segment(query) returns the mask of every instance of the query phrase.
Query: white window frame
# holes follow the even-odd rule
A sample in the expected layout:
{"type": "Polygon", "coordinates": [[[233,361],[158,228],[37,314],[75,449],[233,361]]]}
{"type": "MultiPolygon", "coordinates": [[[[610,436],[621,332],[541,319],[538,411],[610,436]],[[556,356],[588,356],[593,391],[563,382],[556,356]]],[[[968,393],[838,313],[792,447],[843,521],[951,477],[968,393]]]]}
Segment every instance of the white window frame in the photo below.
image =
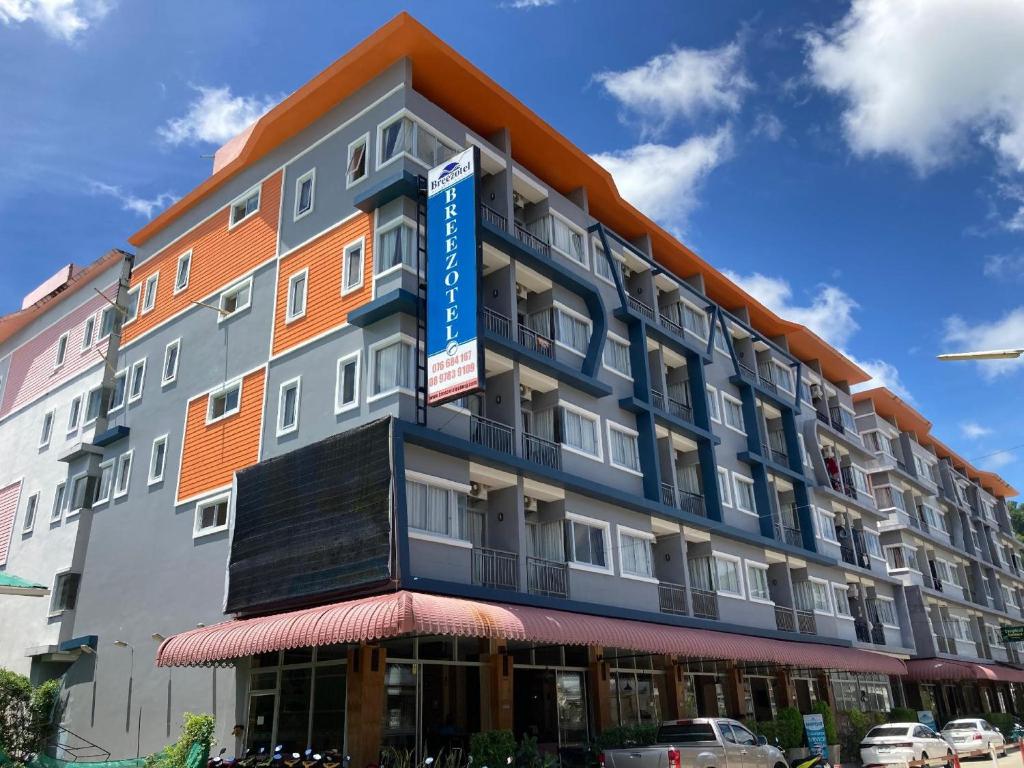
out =
{"type": "Polygon", "coordinates": [[[370,133],[366,132],[361,136],[349,143],[347,148],[345,169],[346,189],[352,188],[368,178],[370,174],[370,133]],[[350,167],[353,155],[353,151],[360,143],[364,144],[363,165],[363,175],[354,179],[350,177],[349,167],[350,167]]]}
{"type": "Polygon", "coordinates": [[[366,259],[365,244],[365,237],[361,237],[356,240],[349,243],[343,248],[342,267],[341,296],[345,296],[362,289],[365,283],[365,263],[366,259]],[[347,285],[350,254],[357,248],[359,249],[359,277],[358,282],[351,285],[347,285]]]}
{"type": "MultiPolygon", "coordinates": [[[[592,258],[591,259],[593,272],[596,278],[615,288],[614,279],[608,278],[598,270],[598,263],[603,262],[607,263],[607,259],[603,251],[603,246],[598,238],[592,238],[591,247],[592,258]]],[[[612,260],[617,263],[621,276],[621,271],[625,265],[626,261],[625,257],[617,252],[613,246],[611,254],[612,260]]],[[[611,245],[611,238],[609,238],[610,243],[611,245]]]]}
{"type": "Polygon", "coordinates": [[[231,201],[228,207],[229,215],[229,220],[228,231],[232,230],[240,224],[250,219],[259,213],[262,202],[262,195],[261,184],[256,184],[231,201]],[[254,210],[243,215],[241,218],[235,219],[235,208],[239,203],[247,201],[254,193],[257,197],[256,206],[254,210]]]}
{"type": "Polygon", "coordinates": [[[98,466],[99,474],[95,476],[95,481],[94,498],[92,504],[93,508],[109,502],[112,497],[116,481],[117,469],[117,457],[113,457],[102,462],[98,466]],[[104,471],[110,469],[110,483],[104,495],[100,495],[103,486],[102,481],[104,471]]]}
{"type": "Polygon", "coordinates": [[[611,466],[628,473],[642,478],[641,463],[639,449],[639,433],[635,430],[614,422],[606,418],[606,437],[608,441],[608,459],[611,466]],[[637,467],[636,469],[618,463],[613,459],[611,431],[614,431],[632,438],[637,467]]]}
{"type": "MultiPolygon", "coordinates": [[[[565,520],[596,528],[601,528],[604,532],[603,539],[605,567],[598,566],[588,563],[570,560],[570,553],[567,548],[565,554],[567,566],[571,569],[602,574],[614,574],[614,569],[611,550],[611,524],[606,521],[588,517],[575,513],[566,511],[565,520]]],[[[573,547],[572,557],[575,557],[575,547],[573,547]]]]}
{"type": "Polygon", "coordinates": [[[154,439],[151,448],[151,452],[148,473],[147,485],[153,485],[162,482],[165,474],[167,458],[167,450],[168,434],[164,434],[154,439]],[[157,454],[157,447],[163,445],[163,459],[159,474],[154,474],[154,467],[157,454]]]}
{"type": "Polygon", "coordinates": [[[865,540],[872,539],[876,541],[878,551],[882,554],[876,554],[870,551],[866,545],[864,550],[867,552],[868,556],[877,560],[885,561],[884,552],[881,545],[880,534],[876,531],[866,528],[862,530],[865,540]]]}
{"type": "Polygon", "coordinates": [[[604,462],[603,451],[603,442],[601,438],[601,416],[567,401],[559,400],[558,405],[562,408],[576,414],[594,425],[596,454],[592,454],[565,443],[564,427],[558,427],[561,431],[559,443],[562,450],[600,462],[604,462]]]}
{"type": "Polygon", "coordinates": [[[817,538],[832,544],[839,544],[838,538],[838,534],[835,527],[835,521],[836,515],[833,511],[820,507],[815,507],[816,512],[816,516],[815,520],[817,532],[817,538]],[[831,519],[831,528],[833,535],[831,538],[824,535],[824,531],[821,522],[823,516],[831,519]]]}
{"type": "Polygon", "coordinates": [[[756,486],[753,479],[734,471],[732,473],[734,507],[738,511],[758,518],[759,513],[756,509],[756,486]],[[752,495],[755,507],[754,509],[746,509],[741,506],[740,502],[741,496],[739,492],[739,487],[741,484],[749,486],[752,490],[752,495]]]}
{"type": "MultiPolygon", "coordinates": [[[[77,575],[79,578],[79,591],[81,586],[81,574],[74,571],[70,568],[66,568],[55,572],[51,590],[51,598],[48,607],[48,618],[52,618],[59,617],[68,612],[73,612],[75,608],[59,608],[55,607],[55,602],[60,595],[61,591],[59,587],[62,578],[71,575],[77,575]]],[[[76,595],[76,606],[77,608],[77,593],[76,595]]]]}
{"type": "Polygon", "coordinates": [[[83,410],[84,400],[83,395],[76,395],[72,400],[69,409],[69,415],[66,430],[66,434],[71,435],[78,431],[83,418],[83,410]]]}
{"type": "Polygon", "coordinates": [[[276,424],[276,436],[279,437],[293,433],[298,431],[299,421],[301,390],[301,376],[298,376],[281,383],[279,388],[278,409],[276,424]],[[294,423],[289,426],[283,425],[284,407],[286,391],[294,387],[295,392],[294,423]]]}
{"type": "Polygon", "coordinates": [[[177,338],[166,345],[161,372],[161,387],[166,386],[176,382],[178,371],[180,365],[181,347],[181,338],[177,338]],[[176,350],[173,372],[170,377],[167,377],[167,363],[168,357],[172,348],[176,350]]]}
{"type": "Polygon", "coordinates": [[[743,401],[723,391],[722,390],[721,395],[723,401],[721,417],[722,417],[721,423],[727,428],[744,436],[747,435],[745,428],[745,418],[743,412],[743,401]],[[729,423],[725,415],[726,411],[726,402],[730,403],[739,407],[739,411],[742,428],[738,428],[729,423]]]}
{"type": "Polygon", "coordinates": [[[39,448],[46,448],[51,444],[56,414],[56,410],[49,410],[43,414],[43,418],[38,445],[39,448]]]}
{"type": "Polygon", "coordinates": [[[770,586],[767,575],[769,568],[769,564],[744,559],[744,575],[746,582],[748,599],[752,602],[769,605],[776,605],[770,596],[770,586]],[[763,598],[755,596],[752,589],[752,582],[750,578],[750,570],[752,569],[765,573],[765,585],[768,592],[768,598],[763,598]]]}
{"type": "Polygon", "coordinates": [[[360,392],[361,362],[361,351],[357,350],[338,359],[336,367],[335,410],[336,415],[358,408],[360,404],[359,396],[360,392]],[[355,360],[353,395],[352,402],[344,404],[340,402],[343,390],[342,374],[346,364],[351,360],[355,360]]]}
{"type": "Polygon", "coordinates": [[[193,539],[197,539],[226,530],[230,527],[232,515],[231,502],[231,496],[230,492],[224,492],[199,501],[195,504],[194,514],[193,539]],[[200,529],[201,516],[200,512],[203,508],[220,504],[222,502],[227,502],[225,521],[224,525],[216,525],[200,529]]]}
{"type": "Polygon", "coordinates": [[[613,374],[631,382],[633,381],[632,370],[632,361],[630,355],[631,346],[629,341],[610,331],[606,333],[606,343],[602,351],[602,367],[613,374]],[[607,359],[608,342],[616,343],[625,347],[627,354],[627,364],[629,368],[629,372],[624,372],[608,364],[607,359]]]}
{"type": "Polygon", "coordinates": [[[108,401],[107,415],[115,413],[126,406],[128,395],[129,373],[129,367],[118,370],[114,375],[113,382],[110,391],[110,398],[108,401]],[[117,391],[117,380],[123,378],[124,383],[124,387],[122,391],[120,402],[115,405],[112,399],[117,391]]]}
{"type": "Polygon", "coordinates": [[[394,229],[404,226],[411,228],[412,232],[411,248],[415,254],[417,232],[417,228],[415,220],[401,214],[388,221],[375,227],[374,240],[373,276],[374,284],[378,280],[403,269],[412,274],[416,274],[415,264],[410,265],[403,262],[378,270],[378,255],[384,253],[380,246],[381,238],[394,229]]]}
{"type": "Polygon", "coordinates": [[[83,352],[87,350],[93,345],[96,327],[96,315],[90,315],[85,319],[83,323],[82,341],[81,348],[83,352]]]}
{"type": "Polygon", "coordinates": [[[243,390],[243,378],[238,378],[227,383],[207,393],[206,425],[210,425],[216,423],[232,416],[240,412],[242,404],[243,390]],[[237,405],[233,409],[227,410],[222,414],[216,417],[212,416],[212,406],[214,399],[228,393],[236,388],[238,392],[237,405]]]}
{"type": "Polygon", "coordinates": [[[126,303],[123,316],[122,324],[122,328],[133,322],[139,317],[141,306],[141,285],[137,285],[126,292],[126,303]]]}
{"type": "Polygon", "coordinates": [[[139,311],[140,315],[145,315],[152,311],[155,306],[157,296],[159,281],[159,270],[147,276],[143,284],[143,291],[141,295],[141,305],[139,311]]]}
{"type": "Polygon", "coordinates": [[[655,565],[654,559],[653,544],[656,540],[656,534],[629,527],[617,525],[616,530],[619,558],[619,566],[620,574],[623,578],[657,585],[660,581],[654,577],[655,565]],[[622,557],[623,546],[622,539],[623,535],[645,540],[650,548],[651,557],[650,559],[652,572],[651,576],[626,572],[624,567],[622,557]]]}
{"type": "Polygon", "coordinates": [[[586,357],[586,350],[581,351],[560,340],[558,330],[558,322],[553,313],[561,312],[577,320],[586,325],[588,330],[587,337],[587,342],[588,348],[592,338],[593,332],[593,325],[591,319],[585,315],[557,301],[553,301],[551,308],[552,335],[555,345],[562,348],[575,355],[582,357],[586,357]]]}
{"type": "Polygon", "coordinates": [[[97,335],[95,341],[97,344],[111,336],[116,326],[119,309],[114,306],[108,305],[99,311],[98,316],[98,327],[96,331],[97,335]],[[109,313],[112,318],[110,330],[104,334],[104,319],[109,313]]]}
{"type": "Polygon", "coordinates": [[[70,332],[64,332],[59,337],[55,348],[54,357],[53,369],[58,370],[64,365],[67,359],[67,353],[70,336],[70,332]]]}
{"type": "MultiPolygon", "coordinates": [[[[102,393],[102,386],[98,385],[87,391],[84,400],[84,406],[82,428],[86,428],[95,423],[104,411],[104,399],[102,393]],[[89,418],[88,413],[92,395],[96,392],[100,392],[99,405],[99,409],[96,416],[89,418]]],[[[111,411],[107,409],[107,415],[111,411]]]]}
{"type": "Polygon", "coordinates": [[[295,186],[293,221],[298,221],[313,212],[315,206],[316,184],[316,168],[314,167],[300,176],[296,179],[295,186]],[[310,199],[309,206],[305,211],[300,211],[299,207],[301,198],[301,191],[303,183],[310,180],[310,199]]]}
{"type": "Polygon", "coordinates": [[[591,262],[586,232],[566,217],[552,209],[548,210],[550,230],[548,234],[550,250],[556,253],[589,272],[591,268],[591,262]],[[582,261],[577,260],[568,253],[557,247],[554,243],[553,231],[554,227],[554,219],[558,219],[574,234],[578,235],[580,239],[582,252],[582,261]]]}
{"type": "Polygon", "coordinates": [[[883,618],[879,615],[879,619],[882,626],[891,629],[899,629],[898,622],[899,618],[897,612],[895,599],[887,596],[876,595],[876,602],[880,603],[883,602],[890,604],[892,609],[892,614],[896,621],[894,624],[886,623],[883,618]]]}
{"type": "MultiPolygon", "coordinates": [[[[831,590],[830,582],[825,579],[808,575],[807,581],[811,584],[817,584],[823,586],[825,590],[825,597],[828,604],[827,610],[821,610],[815,604],[813,610],[816,615],[831,616],[835,616],[834,605],[834,599],[831,590]]],[[[810,592],[812,600],[812,606],[815,602],[814,597],[814,589],[812,585],[810,592]]]]}
{"type": "Polygon", "coordinates": [[[190,278],[192,257],[193,253],[192,249],[180,254],[176,262],[175,273],[175,279],[173,289],[173,294],[176,295],[188,289],[190,278]],[[178,281],[181,271],[181,265],[183,261],[187,261],[187,265],[185,271],[184,285],[179,286],[178,281]]]}
{"type": "Polygon", "coordinates": [[[225,322],[239,315],[250,308],[252,303],[253,282],[252,275],[232,284],[220,292],[217,305],[218,309],[218,324],[225,322]],[[243,305],[236,305],[236,307],[231,313],[226,313],[222,306],[225,298],[241,292],[247,286],[247,302],[243,305]]]}
{"type": "Polygon", "coordinates": [[[62,520],[66,497],[67,481],[59,481],[55,487],[54,498],[49,519],[50,524],[58,523],[62,520]]]}
{"type": "Polygon", "coordinates": [[[308,266],[289,276],[287,285],[286,306],[285,323],[287,324],[302,318],[306,315],[308,304],[309,272],[308,266]],[[300,278],[303,279],[302,302],[302,306],[301,311],[296,312],[293,306],[293,286],[300,278]]]}
{"type": "MultiPolygon", "coordinates": [[[[367,404],[397,393],[402,393],[411,395],[415,393],[411,387],[395,386],[372,394],[374,373],[376,368],[376,355],[379,350],[396,343],[403,343],[412,348],[412,354],[416,355],[416,344],[415,339],[403,333],[397,333],[369,346],[367,350],[370,367],[368,371],[367,391],[368,391],[367,404]]],[[[415,375],[413,370],[410,374],[415,375]]]]}
{"type": "Polygon", "coordinates": [[[32,533],[34,530],[39,510],[40,492],[36,491],[28,495],[25,504],[21,531],[22,535],[32,533]],[[31,508],[31,518],[28,516],[31,508]]]}
{"type": "Polygon", "coordinates": [[[116,471],[114,476],[113,495],[114,499],[121,498],[129,494],[134,448],[121,454],[117,458],[116,471]],[[121,490],[122,480],[125,476],[124,486],[121,490]]]}
{"type": "Polygon", "coordinates": [[[125,400],[128,404],[136,402],[142,398],[144,391],[147,357],[140,360],[135,361],[130,368],[126,381],[125,400]],[[136,370],[141,368],[139,393],[135,394],[132,393],[132,386],[135,380],[135,374],[136,370]]]}
{"type": "Polygon", "coordinates": [[[71,477],[69,481],[70,493],[67,504],[69,510],[65,519],[71,519],[78,516],[82,510],[93,506],[94,502],[88,498],[88,473],[82,472],[71,477]],[[81,506],[75,508],[74,504],[76,493],[76,486],[80,480],[86,481],[86,492],[83,496],[81,506]]]}
{"type": "Polygon", "coordinates": [[[708,397],[709,409],[709,418],[712,423],[722,424],[722,413],[720,404],[718,398],[718,390],[710,385],[706,385],[706,389],[708,397]]]}
{"type": "Polygon", "coordinates": [[[839,619],[854,621],[854,617],[852,613],[852,608],[849,601],[849,584],[844,584],[832,582],[830,584],[832,592],[831,599],[834,615],[839,619]],[[851,609],[849,613],[841,613],[839,610],[839,604],[835,596],[835,590],[843,591],[846,595],[847,606],[851,609]]]}
{"type": "MultiPolygon", "coordinates": [[[[397,120],[407,118],[412,122],[429,131],[439,143],[446,145],[455,155],[461,151],[461,147],[450,139],[442,132],[412,113],[407,108],[403,108],[393,115],[379,122],[376,128],[376,141],[377,145],[376,160],[376,166],[378,170],[405,157],[429,171],[430,166],[414,154],[417,147],[414,142],[412,153],[403,149],[396,152],[394,156],[384,161],[382,155],[384,147],[383,136],[383,129],[397,120]]],[[[369,168],[367,164],[367,175],[369,175],[369,168]]],[[[418,136],[413,140],[418,143],[418,136]]]]}
{"type": "Polygon", "coordinates": [[[711,558],[714,569],[714,580],[716,592],[719,596],[744,600],[746,599],[745,586],[745,578],[742,558],[738,556],[713,549],[711,558]],[[717,573],[717,561],[731,562],[736,565],[738,592],[734,592],[728,591],[723,588],[717,573]]]}
{"type": "Polygon", "coordinates": [[[732,491],[731,482],[728,469],[718,466],[717,471],[718,484],[719,488],[719,494],[723,497],[719,500],[722,506],[732,508],[733,504],[732,499],[732,491]]]}

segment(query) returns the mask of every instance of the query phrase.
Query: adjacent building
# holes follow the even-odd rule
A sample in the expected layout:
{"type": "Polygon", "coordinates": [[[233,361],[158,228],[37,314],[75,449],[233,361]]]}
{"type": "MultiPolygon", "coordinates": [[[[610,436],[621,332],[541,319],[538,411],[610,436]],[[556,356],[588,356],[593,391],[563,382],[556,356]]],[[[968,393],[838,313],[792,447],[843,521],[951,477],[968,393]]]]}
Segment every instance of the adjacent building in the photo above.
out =
{"type": "MultiPolygon", "coordinates": [[[[64,546],[69,557],[39,570],[8,562],[12,572],[51,585],[55,568],[74,575],[76,599],[46,646],[64,661],[65,728],[120,757],[161,748],[185,711],[213,711],[220,743],[230,747],[343,748],[360,764],[374,762],[382,745],[433,753],[486,728],[512,728],[567,756],[605,727],[698,713],[768,720],[783,706],[853,708],[1016,709],[1023,675],[1015,650],[997,645],[998,626],[1021,619],[1020,545],[1010,531],[1004,499],[1017,493],[997,476],[978,471],[932,437],[926,420],[886,390],[852,391],[869,376],[808,329],[778,317],[621,199],[608,173],[412,18],[403,13],[219,150],[211,177],[129,239],[138,251],[119,290],[94,278],[116,307],[116,339],[85,384],[41,386],[25,426],[9,414],[9,373],[26,337],[9,335],[0,436],[38,431],[48,408],[62,428],[76,393],[102,392],[96,428],[13,473],[41,489],[40,521],[59,482],[76,489],[77,536],[46,526],[48,559],[64,546]],[[426,171],[472,146],[480,163],[478,296],[484,388],[440,407],[426,406],[423,342],[432,307],[423,305],[426,171]]],[[[32,331],[52,335],[43,362],[64,331],[81,336],[85,315],[64,327],[51,309],[32,331]]],[[[18,530],[26,514],[20,500],[7,515],[18,530]]]]}

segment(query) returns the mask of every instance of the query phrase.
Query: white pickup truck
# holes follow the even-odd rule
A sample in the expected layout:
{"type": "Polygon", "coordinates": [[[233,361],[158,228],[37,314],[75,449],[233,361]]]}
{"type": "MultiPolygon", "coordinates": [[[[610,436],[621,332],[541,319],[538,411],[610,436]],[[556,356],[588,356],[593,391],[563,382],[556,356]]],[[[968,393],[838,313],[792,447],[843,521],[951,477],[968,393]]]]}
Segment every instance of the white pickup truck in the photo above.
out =
{"type": "Polygon", "coordinates": [[[789,768],[782,752],[754,734],[737,721],[723,718],[700,718],[664,722],[659,728],[655,744],[647,747],[625,748],[605,751],[599,758],[601,768],[694,768],[789,768]]]}

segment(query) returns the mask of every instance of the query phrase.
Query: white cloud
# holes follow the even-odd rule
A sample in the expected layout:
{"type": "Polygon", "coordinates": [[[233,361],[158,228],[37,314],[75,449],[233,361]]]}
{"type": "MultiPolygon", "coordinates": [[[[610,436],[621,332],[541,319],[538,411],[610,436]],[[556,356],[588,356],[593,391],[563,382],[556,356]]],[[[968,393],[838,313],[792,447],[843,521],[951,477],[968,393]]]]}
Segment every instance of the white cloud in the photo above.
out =
{"type": "Polygon", "coordinates": [[[713,169],[731,157],[733,144],[731,128],[723,127],[713,134],[692,137],[675,146],[647,143],[625,150],[595,154],[592,158],[611,173],[622,196],[647,215],[677,232],[686,227],[690,215],[698,205],[697,192],[701,184],[713,169]]]}
{"type": "Polygon", "coordinates": [[[844,98],[846,105],[842,119],[846,140],[857,154],[896,154],[909,162],[922,174],[950,163],[969,143],[990,148],[999,159],[1018,171],[1024,171],[1024,61],[1024,4],[999,0],[899,0],[855,0],[847,15],[829,30],[808,35],[808,63],[812,79],[819,86],[844,98]]]}
{"type": "Polygon", "coordinates": [[[763,136],[771,141],[778,141],[781,137],[784,131],[784,125],[780,119],[776,115],[766,112],[762,112],[756,116],[752,130],[753,136],[763,136]]]}
{"type": "Polygon", "coordinates": [[[1000,279],[1019,279],[1024,278],[1024,255],[1013,254],[1011,255],[990,255],[985,258],[983,272],[985,276],[1000,279]]]}
{"type": "MultiPolygon", "coordinates": [[[[955,315],[946,319],[944,337],[949,352],[984,351],[1003,349],[1012,349],[1024,347],[1024,305],[1011,310],[998,319],[991,322],[969,323],[959,316],[955,315]]],[[[1012,372],[1021,366],[1024,360],[1019,358],[1015,359],[977,361],[975,363],[984,378],[990,381],[1012,372]]]]}
{"type": "Polygon", "coordinates": [[[7,25],[35,22],[41,25],[48,35],[70,42],[108,14],[113,7],[113,3],[108,0],[0,0],[0,23],[7,25]]]}
{"type": "Polygon", "coordinates": [[[677,49],[656,56],[634,68],[618,72],[610,71],[598,73],[595,78],[608,92],[626,108],[644,117],[658,120],[663,125],[675,117],[691,118],[701,112],[735,112],[739,110],[744,94],[753,87],[742,68],[742,50],[737,42],[713,50],[677,49]]]}
{"type": "Polygon", "coordinates": [[[892,364],[881,359],[862,360],[847,352],[840,350],[842,353],[870,376],[869,381],[850,387],[855,392],[870,389],[881,386],[885,387],[907,402],[913,404],[915,401],[912,395],[901,379],[898,369],[892,364]]]}
{"type": "Polygon", "coordinates": [[[995,471],[1000,469],[1015,461],[1016,457],[1011,451],[1005,450],[995,452],[976,461],[975,463],[979,463],[984,470],[995,471]]]}
{"type": "Polygon", "coordinates": [[[234,96],[229,87],[192,86],[198,95],[189,105],[185,115],[167,121],[165,125],[156,130],[163,141],[171,145],[179,145],[185,143],[204,143],[223,144],[235,136],[268,111],[281,99],[276,96],[234,96]]]}
{"type": "Polygon", "coordinates": [[[960,423],[960,428],[963,435],[970,439],[978,439],[991,434],[992,430],[973,421],[968,421],[960,423]]]}
{"type": "Polygon", "coordinates": [[[504,5],[516,9],[528,9],[541,7],[554,6],[559,0],[512,0],[504,5]]]}
{"type": "Polygon", "coordinates": [[[89,180],[88,184],[90,193],[94,195],[103,195],[115,198],[120,202],[123,210],[130,211],[148,218],[152,218],[154,212],[161,210],[177,201],[178,197],[170,193],[162,193],[151,199],[141,198],[124,191],[121,187],[93,180],[89,180]]]}

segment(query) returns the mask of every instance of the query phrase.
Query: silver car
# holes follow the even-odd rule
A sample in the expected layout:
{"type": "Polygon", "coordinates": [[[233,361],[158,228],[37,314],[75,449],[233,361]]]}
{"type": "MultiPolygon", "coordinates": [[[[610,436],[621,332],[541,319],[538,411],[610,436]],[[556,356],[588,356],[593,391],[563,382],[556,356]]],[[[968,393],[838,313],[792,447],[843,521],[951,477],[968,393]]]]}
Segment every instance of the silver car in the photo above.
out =
{"type": "Polygon", "coordinates": [[[946,756],[951,766],[954,753],[952,745],[927,726],[920,723],[892,723],[873,727],[861,742],[861,761],[864,766],[907,762],[946,756]]]}
{"type": "Polygon", "coordinates": [[[950,721],[942,728],[942,735],[951,742],[958,754],[983,750],[988,752],[997,751],[1001,756],[1005,756],[1005,739],[1002,733],[994,726],[984,719],[976,718],[968,718],[950,721]]]}

